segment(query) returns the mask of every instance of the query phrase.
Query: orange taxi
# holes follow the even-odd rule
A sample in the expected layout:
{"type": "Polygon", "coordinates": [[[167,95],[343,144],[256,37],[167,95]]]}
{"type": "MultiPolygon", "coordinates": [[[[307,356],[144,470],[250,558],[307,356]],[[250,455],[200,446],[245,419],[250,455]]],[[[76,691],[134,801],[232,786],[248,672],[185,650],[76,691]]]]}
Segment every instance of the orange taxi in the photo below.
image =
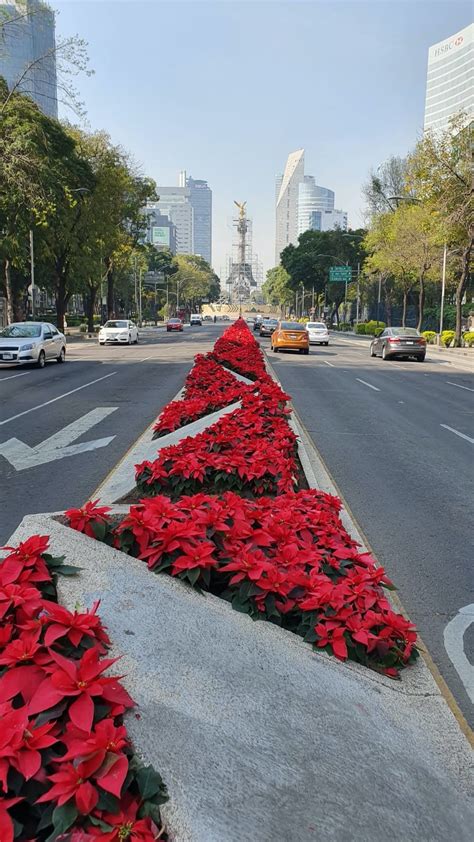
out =
{"type": "Polygon", "coordinates": [[[292,321],[280,321],[277,327],[271,337],[271,345],[272,351],[277,352],[281,350],[297,350],[301,353],[305,354],[309,354],[309,335],[304,324],[292,321]]]}

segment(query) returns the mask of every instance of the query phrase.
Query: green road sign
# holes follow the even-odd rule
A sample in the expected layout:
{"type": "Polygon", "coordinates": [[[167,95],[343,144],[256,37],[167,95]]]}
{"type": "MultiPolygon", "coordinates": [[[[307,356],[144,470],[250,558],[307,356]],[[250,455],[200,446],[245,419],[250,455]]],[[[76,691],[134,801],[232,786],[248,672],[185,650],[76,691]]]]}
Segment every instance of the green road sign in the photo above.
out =
{"type": "Polygon", "coordinates": [[[329,282],[332,283],[338,282],[347,283],[351,282],[352,278],[352,271],[351,267],[347,266],[333,266],[329,268],[329,282]]]}

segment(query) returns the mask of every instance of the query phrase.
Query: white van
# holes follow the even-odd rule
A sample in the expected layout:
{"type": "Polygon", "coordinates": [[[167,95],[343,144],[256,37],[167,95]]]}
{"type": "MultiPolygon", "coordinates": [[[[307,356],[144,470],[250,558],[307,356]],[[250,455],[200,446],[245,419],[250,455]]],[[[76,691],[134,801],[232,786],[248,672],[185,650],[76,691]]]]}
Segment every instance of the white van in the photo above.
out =
{"type": "Polygon", "coordinates": [[[199,314],[191,314],[190,319],[190,324],[191,326],[196,325],[202,326],[202,318],[201,314],[197,313],[199,314]]]}

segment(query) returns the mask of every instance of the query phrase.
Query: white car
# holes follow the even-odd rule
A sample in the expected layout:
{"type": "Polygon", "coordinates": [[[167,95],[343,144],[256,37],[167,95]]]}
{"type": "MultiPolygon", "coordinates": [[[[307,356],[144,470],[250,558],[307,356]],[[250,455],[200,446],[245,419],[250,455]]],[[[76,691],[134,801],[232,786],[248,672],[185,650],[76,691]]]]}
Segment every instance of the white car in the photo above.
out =
{"type": "Polygon", "coordinates": [[[137,344],[139,339],[138,329],[134,322],[130,320],[120,319],[115,320],[108,320],[104,325],[100,327],[99,334],[99,344],[103,345],[111,343],[130,344],[137,344]]]}
{"type": "Polygon", "coordinates": [[[53,324],[41,322],[22,322],[11,324],[0,330],[0,365],[5,364],[15,365],[34,364],[40,368],[44,368],[46,361],[54,360],[61,364],[65,361],[66,349],[66,338],[53,324]]]}
{"type": "Polygon", "coordinates": [[[320,322],[309,322],[305,325],[308,332],[310,344],[329,345],[329,335],[327,327],[324,323],[320,322]]]}
{"type": "Polygon", "coordinates": [[[194,313],[196,314],[191,314],[190,319],[190,324],[191,326],[195,325],[202,326],[202,318],[201,314],[198,314],[194,313]]]}

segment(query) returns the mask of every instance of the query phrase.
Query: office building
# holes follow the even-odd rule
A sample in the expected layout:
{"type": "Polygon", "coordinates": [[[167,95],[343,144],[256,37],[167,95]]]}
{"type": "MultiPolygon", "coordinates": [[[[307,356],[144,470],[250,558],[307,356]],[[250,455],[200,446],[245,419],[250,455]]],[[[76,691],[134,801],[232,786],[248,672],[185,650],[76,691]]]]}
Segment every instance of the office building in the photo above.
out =
{"type": "Polygon", "coordinates": [[[19,12],[23,11],[23,7],[11,0],[7,2],[0,1],[0,11],[2,26],[2,42],[0,46],[0,74],[5,80],[10,90],[20,82],[18,90],[33,99],[45,114],[55,119],[58,115],[56,62],[55,51],[55,23],[54,12],[46,5],[38,0],[27,0],[27,8],[28,14],[19,16],[19,12]]]}
{"type": "Polygon", "coordinates": [[[473,119],[474,107],[474,24],[470,24],[468,27],[429,48],[428,59],[424,130],[442,131],[448,128],[450,118],[460,112],[466,112],[468,122],[473,119]]]}
{"type": "Polygon", "coordinates": [[[331,210],[317,210],[310,213],[307,227],[303,230],[311,230],[324,231],[335,230],[338,228],[343,231],[347,231],[348,223],[348,213],[341,210],[333,209],[331,210]]]}
{"type": "Polygon", "coordinates": [[[298,184],[298,194],[297,229],[298,235],[309,229],[316,230],[324,230],[320,228],[316,229],[311,223],[312,215],[316,212],[334,211],[335,195],[334,191],[316,184],[313,176],[304,176],[304,180],[298,184]]]}
{"type": "Polygon", "coordinates": [[[280,263],[280,255],[282,250],[291,243],[296,244],[298,233],[298,198],[299,184],[304,181],[304,149],[300,149],[289,154],[283,175],[276,176],[276,221],[275,256],[276,264],[280,263]]]}
{"type": "Polygon", "coordinates": [[[211,265],[212,261],[212,192],[206,180],[194,179],[191,176],[187,177],[186,172],[182,171],[179,177],[179,183],[180,187],[186,187],[189,191],[189,201],[193,209],[193,233],[194,253],[201,256],[211,265]]]}
{"type": "Polygon", "coordinates": [[[193,223],[194,217],[193,212],[193,208],[190,202],[190,190],[186,187],[164,186],[157,186],[157,193],[160,201],[147,203],[146,210],[157,210],[161,214],[168,217],[171,222],[176,226],[176,254],[194,254],[194,248],[193,223]]]}
{"type": "Polygon", "coordinates": [[[160,250],[169,249],[175,256],[177,249],[176,225],[171,221],[167,215],[161,214],[159,209],[155,207],[150,206],[154,203],[150,203],[144,210],[147,220],[146,242],[150,243],[160,250]]]}

